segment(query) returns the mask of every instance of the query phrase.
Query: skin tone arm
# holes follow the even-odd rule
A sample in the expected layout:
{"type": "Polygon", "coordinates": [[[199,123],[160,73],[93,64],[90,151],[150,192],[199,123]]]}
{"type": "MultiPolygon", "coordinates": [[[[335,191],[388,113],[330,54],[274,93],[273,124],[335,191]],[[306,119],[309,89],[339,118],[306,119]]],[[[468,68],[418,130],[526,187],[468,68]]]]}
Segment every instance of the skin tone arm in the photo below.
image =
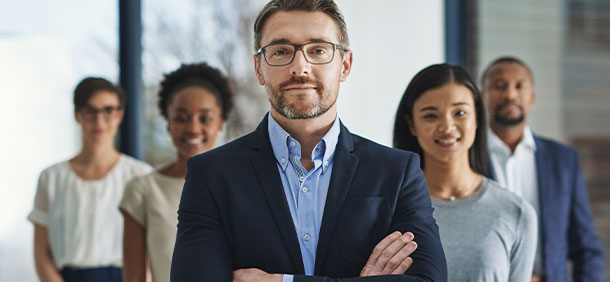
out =
{"type": "Polygon", "coordinates": [[[36,269],[38,275],[41,282],[64,282],[53,260],[50,248],[48,233],[48,228],[34,223],[34,257],[36,269]]]}
{"type": "Polygon", "coordinates": [[[139,224],[128,214],[123,211],[120,212],[123,214],[124,220],[123,257],[124,257],[123,276],[123,282],[140,282],[147,281],[147,268],[145,242],[145,229],[139,224]]]}
{"type": "MultiPolygon", "coordinates": [[[[396,231],[385,238],[377,244],[363,269],[360,275],[361,277],[382,275],[399,274],[404,274],[407,269],[412,265],[413,261],[410,257],[417,247],[413,234],[409,232],[402,234],[396,231]]],[[[255,268],[239,269],[234,271],[233,282],[251,282],[255,281],[270,282],[281,282],[283,274],[270,274],[255,268]]]]}

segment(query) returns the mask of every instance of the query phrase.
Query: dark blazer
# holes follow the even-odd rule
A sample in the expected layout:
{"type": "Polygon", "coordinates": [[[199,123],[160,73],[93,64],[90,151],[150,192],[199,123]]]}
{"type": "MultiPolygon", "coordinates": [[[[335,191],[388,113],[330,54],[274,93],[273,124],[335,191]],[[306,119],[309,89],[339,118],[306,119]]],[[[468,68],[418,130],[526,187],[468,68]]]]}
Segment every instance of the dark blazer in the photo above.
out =
{"type": "Polygon", "coordinates": [[[358,277],[375,245],[394,230],[413,232],[418,246],[412,257],[414,262],[406,274],[374,278],[365,281],[447,281],[446,263],[425,180],[419,166],[417,154],[387,148],[352,134],[342,124],[333,162],[333,168],[320,231],[315,264],[315,276],[304,276],[304,268],[298,240],[270,142],[265,118],[254,132],[218,148],[189,159],[185,183],[178,212],[178,229],[171,270],[171,282],[210,281],[232,281],[232,270],[244,268],[258,268],[270,273],[295,274],[294,281],[343,281],[335,278],[358,277]]]}
{"type": "MultiPolygon", "coordinates": [[[[545,270],[546,281],[568,282],[567,261],[573,261],[573,281],[604,281],[604,264],[603,249],[600,241],[594,230],[593,219],[590,211],[586,188],[577,153],[574,149],[551,140],[534,136],[536,147],[535,155],[539,194],[539,220],[541,227],[538,232],[542,232],[542,247],[545,270]]],[[[490,167],[488,176],[495,179],[494,170],[490,167]]]]}

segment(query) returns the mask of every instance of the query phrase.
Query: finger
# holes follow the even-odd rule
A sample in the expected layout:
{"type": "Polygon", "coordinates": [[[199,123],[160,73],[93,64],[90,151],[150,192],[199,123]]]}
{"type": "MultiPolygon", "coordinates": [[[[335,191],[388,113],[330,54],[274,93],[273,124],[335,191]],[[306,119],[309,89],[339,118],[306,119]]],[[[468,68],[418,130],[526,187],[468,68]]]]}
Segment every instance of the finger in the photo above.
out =
{"type": "Polygon", "coordinates": [[[402,266],[404,261],[414,252],[417,247],[416,241],[410,241],[389,260],[386,264],[381,274],[390,274],[394,272],[398,268],[402,266]]]}
{"type": "Polygon", "coordinates": [[[392,243],[396,240],[399,239],[402,234],[398,231],[395,231],[387,236],[375,246],[371,255],[368,260],[366,265],[371,265],[375,264],[375,263],[384,250],[392,243]]]}
{"type": "Polygon", "coordinates": [[[412,258],[408,257],[407,257],[391,274],[404,274],[409,268],[412,264],[413,262],[412,258]]]}
{"type": "Polygon", "coordinates": [[[413,240],[413,233],[407,232],[401,236],[396,240],[393,241],[389,246],[384,249],[379,257],[375,263],[376,268],[381,270],[385,269],[385,267],[388,261],[397,254],[398,254],[405,245],[413,240]]]}

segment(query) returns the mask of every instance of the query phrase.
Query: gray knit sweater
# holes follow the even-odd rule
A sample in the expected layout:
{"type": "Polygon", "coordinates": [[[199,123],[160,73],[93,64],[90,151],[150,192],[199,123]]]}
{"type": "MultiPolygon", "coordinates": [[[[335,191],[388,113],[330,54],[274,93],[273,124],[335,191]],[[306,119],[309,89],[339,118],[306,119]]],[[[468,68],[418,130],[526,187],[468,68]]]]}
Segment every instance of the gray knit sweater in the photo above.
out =
{"type": "Polygon", "coordinates": [[[432,204],[435,209],[434,216],[440,229],[440,235],[447,261],[449,281],[474,281],[519,282],[530,281],[532,273],[537,237],[537,216],[532,206],[520,197],[502,188],[494,181],[484,177],[481,185],[474,194],[466,198],[448,201],[432,199],[432,204]]]}

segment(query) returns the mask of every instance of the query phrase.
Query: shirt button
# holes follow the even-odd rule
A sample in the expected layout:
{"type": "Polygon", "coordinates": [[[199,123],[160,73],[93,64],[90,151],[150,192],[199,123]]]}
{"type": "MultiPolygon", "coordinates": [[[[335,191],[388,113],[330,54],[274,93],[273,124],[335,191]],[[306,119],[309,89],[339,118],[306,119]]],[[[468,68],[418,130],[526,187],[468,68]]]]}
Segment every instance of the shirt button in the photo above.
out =
{"type": "Polygon", "coordinates": [[[304,176],[300,176],[299,178],[299,182],[300,180],[301,182],[305,180],[305,177],[304,176]]]}
{"type": "Polygon", "coordinates": [[[309,241],[311,238],[309,234],[305,234],[303,238],[304,238],[305,241],[309,241]]]}
{"type": "Polygon", "coordinates": [[[329,164],[329,162],[328,161],[324,161],[324,166],[328,166],[329,164]]]}
{"type": "Polygon", "coordinates": [[[282,164],[286,163],[286,159],[284,158],[282,158],[281,161],[282,164]]]}
{"type": "Polygon", "coordinates": [[[304,187],[301,189],[303,193],[307,193],[308,192],[308,188],[306,187],[304,187]]]}
{"type": "Polygon", "coordinates": [[[297,144],[293,141],[291,141],[290,144],[291,146],[295,146],[297,144]]]}

